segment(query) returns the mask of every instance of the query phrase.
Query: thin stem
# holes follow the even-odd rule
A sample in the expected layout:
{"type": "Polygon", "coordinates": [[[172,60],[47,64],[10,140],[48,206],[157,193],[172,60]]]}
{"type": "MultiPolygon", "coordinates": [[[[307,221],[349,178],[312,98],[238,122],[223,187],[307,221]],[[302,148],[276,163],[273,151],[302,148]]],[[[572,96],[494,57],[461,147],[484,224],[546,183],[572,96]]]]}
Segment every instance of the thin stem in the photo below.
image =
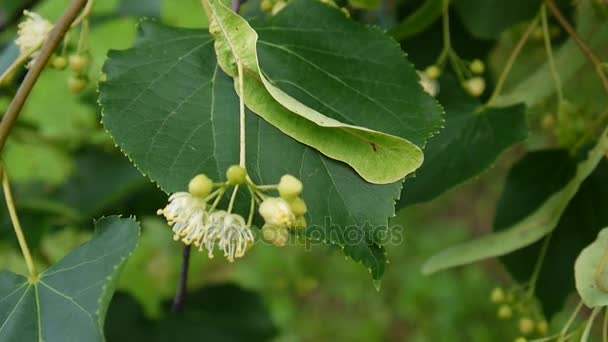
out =
{"type": "Polygon", "coordinates": [[[172,309],[173,313],[180,313],[184,311],[187,292],[187,282],[189,266],[190,255],[191,249],[191,245],[186,245],[184,248],[182,258],[182,264],[178,286],[175,297],[173,303],[172,309]]]}
{"type": "Polygon", "coordinates": [[[599,307],[597,307],[593,309],[591,314],[585,327],[585,329],[582,336],[580,340],[582,342],[586,342],[588,341],[592,326],[595,319],[597,315],[601,310],[603,308],[599,307]]]}
{"type": "Polygon", "coordinates": [[[535,290],[537,281],[548,249],[552,235],[551,233],[544,241],[542,246],[531,277],[530,280],[528,290],[526,295],[529,298],[533,297],[535,290]]]}
{"type": "Polygon", "coordinates": [[[223,197],[224,193],[226,192],[226,188],[224,187],[223,187],[218,195],[209,210],[209,213],[214,212],[212,211],[216,208],[220,201],[223,197]]]}
{"type": "Polygon", "coordinates": [[[42,47],[39,54],[19,87],[15,96],[11,102],[0,123],[0,153],[1,153],[8,137],[30,93],[54,51],[61,42],[64,36],[69,29],[71,24],[75,19],[85,4],[87,0],[73,0],[70,6],[59,20],[50,33],[42,47]]]}
{"type": "Polygon", "coordinates": [[[503,70],[497,82],[493,92],[486,104],[486,106],[490,106],[494,102],[498,96],[502,91],[507,78],[510,73],[513,66],[528,40],[530,36],[538,24],[538,17],[536,17],[529,25],[526,30],[523,34],[509,57],[503,70]]]}
{"type": "Polygon", "coordinates": [[[558,99],[559,104],[563,103],[564,99],[561,80],[555,64],[553,54],[551,41],[547,18],[546,7],[543,5],[541,9],[541,19],[544,41],[548,62],[554,82],[558,99]]]}
{"type": "Polygon", "coordinates": [[[225,189],[223,188],[218,188],[209,195],[202,200],[205,202],[206,202],[216,197],[223,190],[225,189]]]}
{"type": "Polygon", "coordinates": [[[450,24],[449,13],[449,0],[443,0],[443,13],[442,18],[443,28],[443,32],[444,50],[449,51],[451,50],[450,24]]]}
{"type": "Polygon", "coordinates": [[[583,302],[581,301],[580,300],[575,309],[562,329],[559,336],[557,341],[560,342],[565,341],[568,331],[570,327],[578,315],[583,306],[583,302]]]}
{"type": "Polygon", "coordinates": [[[88,0],[85,7],[84,8],[79,16],[73,22],[70,27],[73,28],[79,25],[83,20],[88,19],[93,8],[94,0],[88,0]]]}
{"type": "Polygon", "coordinates": [[[600,58],[597,55],[585,41],[576,31],[572,25],[568,21],[556,4],[554,0],[544,0],[547,7],[560,24],[568,33],[577,44],[583,53],[594,68],[596,73],[600,79],[605,92],[608,94],[608,77],[606,74],[600,58]]]}
{"type": "Polygon", "coordinates": [[[244,168],[246,167],[245,159],[246,157],[246,140],[245,123],[246,125],[245,117],[244,92],[244,85],[243,68],[242,63],[238,63],[239,90],[239,94],[240,120],[240,152],[239,165],[244,168]]]}
{"type": "Polygon", "coordinates": [[[274,184],[276,185],[254,185],[255,188],[259,190],[274,190],[278,189],[278,185],[274,184]]]}
{"type": "Polygon", "coordinates": [[[255,195],[251,187],[248,187],[248,189],[250,193],[251,198],[249,216],[247,222],[247,226],[251,226],[251,224],[252,224],[255,211],[255,199],[256,201],[255,195]]]}
{"type": "Polygon", "coordinates": [[[605,308],[604,311],[604,323],[602,326],[602,342],[608,342],[608,308],[605,308]]]}
{"type": "Polygon", "coordinates": [[[24,258],[27,266],[31,281],[36,282],[38,274],[30,251],[25,238],[22,227],[19,220],[15,206],[8,175],[5,169],[3,167],[0,171],[2,174],[2,184],[5,200],[13,227],[24,258]]]}
{"type": "Polygon", "coordinates": [[[229,213],[231,213],[234,205],[237,193],[238,193],[239,185],[236,185],[233,190],[230,200],[229,205],[227,211],[229,213]]]}

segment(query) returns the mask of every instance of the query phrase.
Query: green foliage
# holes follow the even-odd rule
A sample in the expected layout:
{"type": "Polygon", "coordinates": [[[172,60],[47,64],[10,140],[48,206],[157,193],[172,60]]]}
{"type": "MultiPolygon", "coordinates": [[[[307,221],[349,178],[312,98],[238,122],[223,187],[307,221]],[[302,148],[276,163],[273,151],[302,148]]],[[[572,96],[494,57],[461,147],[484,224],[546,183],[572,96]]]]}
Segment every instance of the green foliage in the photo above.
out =
{"type": "MultiPolygon", "coordinates": [[[[107,83],[102,84],[100,101],[104,109],[104,123],[116,140],[143,173],[147,174],[167,192],[182,191],[192,176],[203,171],[217,180],[225,169],[237,160],[238,100],[232,88],[230,79],[224,75],[215,62],[210,36],[204,32],[171,29],[151,23],[142,23],[142,37],[134,49],[123,52],[113,52],[106,66],[107,83]],[[156,47],[161,43],[168,49],[161,52],[156,47]],[[179,89],[167,87],[176,82],[181,84],[179,89]]],[[[385,258],[376,236],[385,228],[387,218],[393,215],[393,203],[400,189],[400,182],[386,185],[375,185],[367,183],[346,166],[325,157],[313,150],[290,139],[268,124],[248,114],[247,131],[247,160],[251,176],[262,182],[277,180],[283,173],[295,174],[308,188],[329,188],[329,193],[305,191],[304,198],[309,205],[307,236],[344,247],[345,253],[370,268],[375,279],[383,273],[385,258]],[[356,235],[348,237],[346,231],[351,231],[356,235]]],[[[439,120],[439,111],[434,101],[422,93],[416,79],[402,81],[414,94],[413,106],[400,108],[402,101],[394,100],[395,109],[404,115],[402,121],[409,115],[420,120],[416,126],[392,126],[390,131],[415,138],[415,143],[422,144],[439,120]],[[423,110],[428,110],[426,116],[421,115],[423,110]]],[[[370,117],[371,112],[365,117],[360,114],[352,120],[365,126],[388,128],[388,124],[370,117]]],[[[343,14],[323,5],[311,5],[317,16],[327,15],[333,18],[343,14]]],[[[345,25],[353,31],[351,36],[367,35],[367,39],[377,38],[378,33],[357,29],[351,24],[345,25]]],[[[301,5],[296,2],[276,17],[290,19],[301,5]]],[[[266,53],[261,55],[261,66],[265,65],[266,57],[273,66],[281,60],[266,53]]],[[[389,44],[386,51],[399,61],[402,57],[389,44]]],[[[279,67],[268,68],[269,81],[273,81],[279,67]]],[[[302,85],[304,89],[322,84],[309,82],[302,85]]],[[[289,25],[285,22],[271,22],[267,25],[289,25]]],[[[355,108],[350,104],[344,104],[344,111],[355,108]]],[[[290,79],[288,74],[278,79],[290,79]]],[[[399,62],[406,71],[408,66],[399,62]]],[[[294,82],[306,82],[294,78],[294,82]]],[[[286,92],[299,88],[287,88],[286,92]]]]}
{"type": "Polygon", "coordinates": [[[439,99],[446,109],[446,126],[438,136],[431,139],[425,150],[425,162],[414,177],[406,178],[398,207],[406,206],[430,200],[459,184],[474,177],[492,165],[500,154],[510,146],[525,139],[527,135],[527,129],[525,115],[525,107],[521,105],[499,108],[485,108],[472,98],[468,97],[457,83],[453,79],[448,79],[443,82],[439,99]]]}
{"type": "MultiPolygon", "coordinates": [[[[537,262],[542,262],[534,292],[542,304],[546,315],[550,317],[563,308],[566,297],[574,291],[574,262],[581,250],[595,239],[600,229],[608,225],[608,214],[603,209],[608,193],[602,185],[608,181],[607,176],[608,165],[605,161],[600,163],[594,171],[583,183],[562,214],[556,227],[548,237],[549,243],[542,261],[538,261],[544,240],[500,258],[517,281],[524,283],[530,279],[537,262]]],[[[576,172],[576,160],[563,150],[549,150],[529,153],[512,168],[507,177],[504,191],[498,203],[494,225],[496,231],[504,230],[531,213],[533,209],[541,205],[550,195],[566,185],[576,172]]]]}
{"type": "Polygon", "coordinates": [[[107,217],[96,222],[97,229],[96,234],[91,241],[71,253],[58,263],[34,279],[8,272],[1,272],[0,277],[1,291],[0,316],[0,339],[11,341],[16,340],[25,342],[42,340],[51,341],[103,341],[103,326],[106,312],[114,289],[114,285],[122,265],[136,246],[139,233],[139,226],[134,220],[115,217],[107,217]]]}
{"type": "Polygon", "coordinates": [[[520,22],[531,19],[538,12],[541,2],[540,0],[458,0],[454,2],[456,10],[461,17],[464,24],[471,33],[477,37],[484,39],[488,39],[497,38],[502,31],[520,22]]]}
{"type": "Polygon", "coordinates": [[[600,307],[608,305],[608,295],[606,285],[606,252],[608,245],[606,234],[607,230],[603,228],[598,235],[596,240],[590,244],[581,252],[576,261],[575,266],[575,277],[577,290],[586,306],[591,307],[600,307]]]}
{"type": "Polygon", "coordinates": [[[114,341],[122,341],[126,340],[140,342],[166,341],[170,340],[178,342],[204,339],[212,341],[269,341],[277,332],[261,299],[255,292],[243,289],[233,284],[218,284],[208,286],[192,292],[188,296],[189,305],[186,310],[176,315],[169,313],[170,302],[163,303],[168,316],[161,320],[156,321],[147,319],[136,302],[128,296],[120,295],[109,309],[109,319],[105,329],[109,340],[114,341]]]}
{"type": "Polygon", "coordinates": [[[585,160],[578,163],[576,173],[562,188],[552,194],[538,207],[520,220],[512,224],[509,228],[463,244],[453,246],[435,255],[424,264],[423,272],[429,274],[448,268],[462,265],[492,257],[501,256],[525,247],[537,241],[554,230],[568,204],[577,193],[581,185],[594,170],[605,155],[608,148],[608,128],[603,134],[597,145],[589,153],[585,160]]]}

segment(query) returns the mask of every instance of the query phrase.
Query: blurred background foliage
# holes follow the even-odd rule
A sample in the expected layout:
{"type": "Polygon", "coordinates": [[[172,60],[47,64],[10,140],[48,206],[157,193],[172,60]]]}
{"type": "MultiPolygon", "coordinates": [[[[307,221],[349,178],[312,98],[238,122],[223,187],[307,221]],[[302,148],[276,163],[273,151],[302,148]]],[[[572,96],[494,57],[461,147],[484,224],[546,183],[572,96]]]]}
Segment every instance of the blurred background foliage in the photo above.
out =
{"type": "MultiPolygon", "coordinates": [[[[49,70],[43,73],[6,148],[5,161],[15,185],[16,199],[30,245],[41,269],[46,268],[91,237],[92,218],[111,214],[136,215],[143,228],[140,244],[126,266],[108,316],[106,329],[109,341],[223,340],[334,341],[508,341],[518,336],[515,322],[497,320],[495,305],[488,299],[492,288],[512,282],[498,262],[489,262],[425,278],[418,272],[423,261],[442,248],[491,230],[494,209],[509,167],[523,155],[523,150],[554,146],[556,137],[536,129],[525,143],[501,157],[492,170],[432,202],[403,209],[390,222],[396,233],[404,236],[402,243],[386,246],[390,262],[380,291],[376,291],[368,274],[357,264],[345,262],[342,253],[326,246],[276,248],[267,245],[254,249],[245,259],[231,265],[219,258],[208,260],[205,254],[194,253],[191,262],[187,311],[180,316],[171,315],[169,310],[180,270],[182,245],[174,242],[166,223],[153,215],[167,197],[136,170],[118,149],[100,124],[95,84],[102,76],[100,70],[108,50],[129,48],[135,39],[137,21],[142,17],[151,17],[173,26],[204,27],[208,24],[198,0],[96,0],[90,30],[90,53],[93,63],[88,89],[77,97],[67,87],[68,71],[49,70]]],[[[490,89],[523,28],[519,23],[535,15],[540,1],[460,0],[452,9],[452,41],[460,56],[468,60],[479,58],[488,62],[490,71],[487,75],[490,89]],[[499,20],[487,14],[498,7],[506,10],[499,20]]],[[[393,0],[371,3],[355,1],[350,9],[353,19],[380,26],[397,35],[409,59],[421,70],[434,63],[442,48],[440,13],[430,5],[423,15],[416,11],[426,4],[421,0],[393,0]],[[368,12],[355,7],[373,7],[368,12]]],[[[55,21],[70,2],[66,0],[1,0],[0,5],[0,72],[15,57],[15,23],[22,8],[30,8],[55,21]]],[[[508,82],[506,95],[517,88],[545,63],[542,35],[533,39],[516,65],[508,82]]],[[[596,91],[585,87],[592,75],[581,62],[565,88],[571,100],[590,112],[605,104],[596,91]]],[[[26,272],[5,210],[0,211],[0,269],[26,272]]],[[[552,92],[535,97],[528,120],[533,128],[541,128],[543,116],[555,110],[549,103],[552,92]]],[[[12,83],[0,89],[0,113],[6,108],[23,74],[19,73],[12,83]]],[[[262,15],[259,1],[249,0],[242,8],[246,16],[262,15]]],[[[555,42],[565,43],[567,37],[554,25],[555,42]]],[[[577,16],[567,0],[559,3],[573,19],[577,16]]],[[[576,60],[566,51],[561,59],[568,64],[576,60]]],[[[577,18],[578,22],[593,26],[593,18],[577,18]]],[[[587,28],[596,35],[607,35],[606,30],[587,28]]],[[[70,37],[70,50],[78,37],[70,37]]]]}

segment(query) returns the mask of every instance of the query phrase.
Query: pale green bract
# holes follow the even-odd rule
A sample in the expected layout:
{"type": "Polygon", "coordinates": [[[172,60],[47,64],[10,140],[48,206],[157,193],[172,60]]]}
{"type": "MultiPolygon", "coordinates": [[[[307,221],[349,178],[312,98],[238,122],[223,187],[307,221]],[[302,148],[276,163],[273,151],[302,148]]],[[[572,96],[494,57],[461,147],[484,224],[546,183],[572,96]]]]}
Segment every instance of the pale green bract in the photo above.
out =
{"type": "Polygon", "coordinates": [[[576,289],[585,305],[589,307],[598,307],[608,305],[608,252],[608,228],[604,228],[598,235],[597,239],[582,251],[576,260],[574,268],[576,289]]]}
{"type": "Polygon", "coordinates": [[[563,188],[552,195],[536,210],[519,222],[504,231],[487,235],[487,236],[468,242],[453,246],[433,256],[423,265],[422,272],[426,274],[430,274],[444,269],[467,264],[489,258],[501,256],[527,246],[539,240],[554,229],[571,199],[575,196],[581,184],[593,171],[608,151],[608,128],[603,133],[597,144],[589,153],[587,159],[578,164],[575,176],[563,188]]]}
{"type": "Polygon", "coordinates": [[[139,235],[139,224],[134,220],[112,216],[95,221],[96,233],[92,240],[74,251],[42,274],[37,281],[33,281],[24,276],[9,272],[0,272],[0,341],[16,341],[23,342],[46,341],[78,342],[87,341],[105,341],[103,329],[106,312],[113,293],[118,275],[127,258],[136,247],[139,235]]]}
{"type": "Polygon", "coordinates": [[[235,87],[238,91],[238,72],[236,63],[240,63],[244,70],[243,80],[244,98],[247,107],[284,133],[301,142],[316,149],[328,157],[347,163],[363,178],[370,183],[385,184],[400,180],[420,167],[423,161],[423,152],[418,146],[406,139],[357,126],[346,124],[325,115],[307,106],[272,84],[266,77],[259,66],[256,47],[258,36],[245,19],[236,14],[217,0],[206,0],[204,3],[210,19],[210,31],[215,38],[215,46],[219,64],[225,72],[235,79],[235,87]]]}

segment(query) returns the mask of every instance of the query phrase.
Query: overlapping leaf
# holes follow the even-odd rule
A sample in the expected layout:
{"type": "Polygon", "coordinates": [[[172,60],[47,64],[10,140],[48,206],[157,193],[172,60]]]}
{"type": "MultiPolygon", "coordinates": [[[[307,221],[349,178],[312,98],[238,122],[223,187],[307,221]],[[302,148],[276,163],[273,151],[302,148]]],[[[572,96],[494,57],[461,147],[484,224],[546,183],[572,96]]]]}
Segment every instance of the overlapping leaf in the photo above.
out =
{"type": "Polygon", "coordinates": [[[104,341],[103,328],[106,310],[114,290],[114,283],[123,263],[136,246],[140,227],[134,220],[115,217],[106,217],[96,222],[96,234],[90,242],[77,249],[41,275],[39,279],[34,280],[9,272],[0,272],[0,340],[29,342],[42,341],[63,341],[67,342],[96,341],[104,341]]]}
{"type": "MultiPolygon", "coordinates": [[[[257,34],[245,20],[217,0],[205,1],[208,15],[212,19],[210,29],[216,40],[215,44],[219,64],[226,73],[237,79],[238,73],[235,63],[244,67],[244,99],[249,108],[284,133],[334,159],[342,161],[350,165],[366,180],[373,183],[383,184],[397,181],[418,168],[422,163],[423,157],[421,149],[410,141],[401,137],[342,122],[308,106],[273,84],[260,70],[256,45],[258,39],[257,34]]],[[[332,69],[328,71],[316,65],[314,60],[299,54],[300,49],[316,50],[317,54],[325,52],[321,47],[318,51],[316,44],[307,44],[299,45],[292,40],[287,44],[276,44],[270,41],[264,41],[262,45],[280,50],[282,60],[292,70],[298,69],[304,61],[306,67],[325,71],[326,75],[316,78],[316,83],[327,77],[338,83],[333,92],[340,89],[354,92],[357,96],[366,98],[368,105],[373,104],[388,115],[399,115],[385,106],[382,99],[369,96],[365,87],[354,88],[334,73],[341,71],[332,69]],[[301,60],[291,65],[291,59],[301,60]]],[[[284,23],[293,25],[294,15],[307,17],[306,13],[322,11],[328,13],[328,20],[334,22],[335,30],[357,27],[343,25],[348,22],[338,10],[315,2],[300,0],[291,5],[282,16],[284,22],[270,20],[264,25],[256,26],[258,30],[275,29],[284,23]]],[[[296,36],[300,37],[308,34],[309,26],[318,28],[322,23],[318,16],[310,16],[311,21],[298,19],[307,25],[300,25],[295,28],[296,36]]],[[[302,81],[299,77],[282,80],[297,88],[302,81]]],[[[403,88],[401,84],[387,82],[381,85],[386,90],[393,88],[403,88]]],[[[352,68],[349,77],[364,77],[365,73],[360,71],[353,74],[352,68]]],[[[347,59],[345,51],[333,51],[336,56],[347,59]]],[[[390,43],[389,38],[378,35],[377,40],[386,43],[390,43]]],[[[316,90],[308,95],[314,97],[322,92],[316,90]]],[[[363,109],[357,109],[353,113],[361,113],[363,109]]],[[[419,94],[422,94],[419,87],[415,87],[419,94]]],[[[346,112],[343,116],[356,115],[346,112]]],[[[360,52],[358,58],[363,58],[364,54],[360,52]]],[[[353,35],[359,32],[351,30],[353,35]]],[[[416,78],[412,75],[410,82],[416,78]]],[[[306,90],[298,88],[300,92],[306,90]]]]}
{"type": "Polygon", "coordinates": [[[607,271],[608,253],[608,229],[603,228],[599,234],[596,240],[583,250],[578,257],[575,264],[575,272],[576,288],[584,303],[589,307],[600,307],[608,305],[608,275],[607,271]]]}
{"type": "Polygon", "coordinates": [[[533,212],[504,231],[491,234],[478,239],[451,247],[439,253],[428,260],[423,267],[423,272],[429,274],[448,268],[462,265],[492,257],[501,256],[530,245],[543,237],[552,231],[558,223],[562,214],[585,180],[594,170],[608,150],[608,129],[602,135],[596,146],[590,151],[586,159],[578,164],[574,177],[563,187],[551,195],[533,212]]]}
{"type": "MultiPolygon", "coordinates": [[[[192,175],[203,172],[215,179],[221,179],[226,168],[238,161],[238,98],[234,90],[233,80],[224,74],[217,64],[211,35],[203,31],[166,28],[157,24],[144,22],[141,27],[142,34],[134,49],[121,52],[112,52],[105,66],[108,81],[100,87],[104,123],[119,145],[143,173],[147,174],[167,192],[183,191],[192,175]]],[[[285,173],[296,175],[305,183],[304,197],[309,207],[307,235],[313,239],[342,246],[346,254],[369,267],[375,279],[381,276],[386,261],[377,236],[386,230],[387,218],[394,215],[394,201],[400,196],[401,182],[382,185],[370,184],[357,175],[349,166],[326,157],[317,151],[290,138],[251,112],[247,116],[247,168],[256,182],[273,184],[285,173]]],[[[384,76],[402,85],[384,93],[383,104],[398,116],[393,118],[379,114],[376,107],[360,104],[370,99],[358,98],[350,87],[342,92],[334,87],[331,94],[326,93],[327,79],[291,79],[298,87],[283,87],[290,78],[278,72],[291,70],[295,72],[308,64],[307,60],[281,59],[260,48],[260,63],[269,80],[274,83],[281,79],[282,90],[320,112],[329,105],[336,108],[332,115],[353,114],[347,118],[349,123],[375,129],[390,125],[389,133],[405,137],[421,146],[440,124],[440,110],[435,101],[421,92],[415,73],[403,58],[398,46],[377,31],[360,28],[352,23],[346,28],[332,30],[335,15],[342,15],[339,11],[313,2],[296,1],[269,22],[257,22],[269,33],[260,35],[270,41],[274,38],[271,25],[291,25],[279,32],[289,33],[292,42],[311,35],[307,28],[300,32],[292,17],[300,17],[304,6],[306,16],[327,24],[322,33],[333,37],[332,43],[320,41],[328,49],[362,46],[352,41],[364,41],[375,44],[375,50],[367,52],[367,56],[380,52],[385,64],[391,66],[386,73],[367,73],[360,69],[361,77],[368,77],[371,90],[376,97],[381,90],[372,85],[385,82],[384,76]],[[361,109],[357,112],[349,111],[355,102],[361,109]],[[297,95],[289,92],[304,88],[297,95]],[[320,100],[314,101],[314,96],[320,96],[320,100]]],[[[318,74],[339,64],[355,63],[347,58],[323,53],[329,57],[324,63],[312,54],[307,57],[322,66],[318,74]]],[[[372,60],[368,64],[372,69],[378,67],[372,60]]],[[[366,83],[363,78],[355,84],[366,83]]]]}

